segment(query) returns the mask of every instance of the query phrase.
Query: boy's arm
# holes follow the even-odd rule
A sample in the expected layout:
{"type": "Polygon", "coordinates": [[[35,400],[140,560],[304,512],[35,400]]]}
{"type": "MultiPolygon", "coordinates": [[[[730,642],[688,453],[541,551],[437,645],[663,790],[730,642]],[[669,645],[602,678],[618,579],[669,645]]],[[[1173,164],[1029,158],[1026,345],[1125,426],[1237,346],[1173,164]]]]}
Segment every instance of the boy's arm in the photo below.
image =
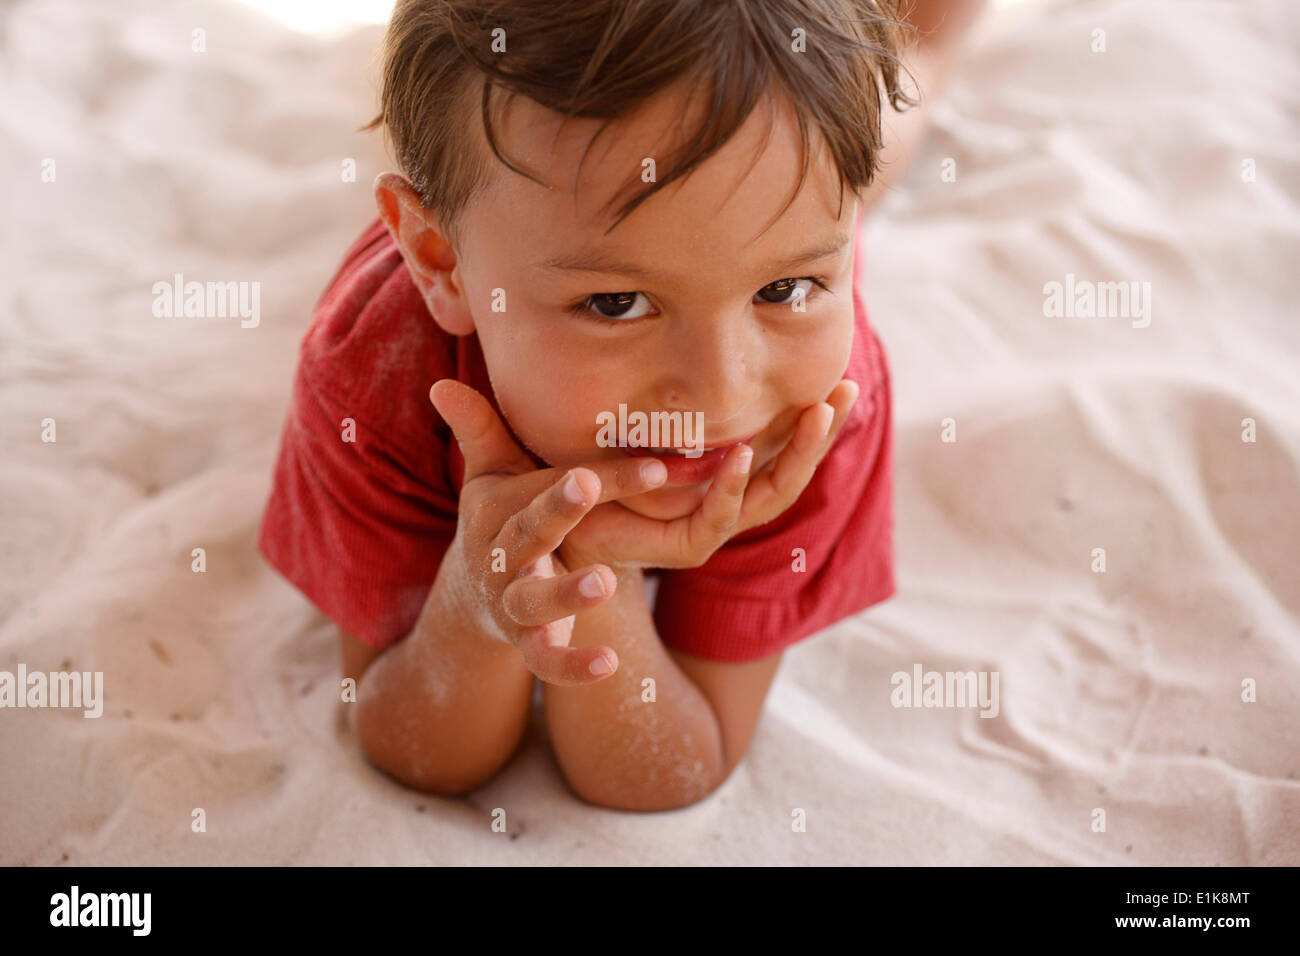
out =
{"type": "Polygon", "coordinates": [[[403,783],[433,793],[460,796],[488,781],[516,750],[526,727],[531,707],[533,677],[514,646],[491,639],[474,621],[467,619],[445,593],[445,562],[411,634],[380,652],[344,632],[339,633],[342,676],[356,679],[356,703],[346,704],[361,751],[371,763],[403,783]]]}
{"type": "Polygon", "coordinates": [[[616,672],[599,683],[582,687],[544,687],[544,702],[554,750],[569,784],[582,799],[611,808],[649,811],[679,808],[701,799],[724,781],[747,749],[781,655],[749,664],[686,663],[685,655],[670,656],[656,632],[640,567],[698,568],[732,536],[772,520],[796,502],[843,427],[858,396],[858,384],[846,378],[824,400],[803,410],[790,439],[772,464],[751,475],[752,454],[732,449],[723,460],[700,506],[691,516],[664,523],[641,518],[615,505],[591,511],[557,549],[565,566],[586,566],[598,558],[616,575],[614,595],[576,616],[569,646],[608,645],[620,658],[616,672]]]}
{"type": "Polygon", "coordinates": [[[616,649],[620,662],[617,672],[606,680],[580,688],[543,684],[546,716],[554,751],[572,790],[587,802],[622,810],[654,811],[678,808],[696,802],[724,782],[748,748],[781,655],[745,664],[717,663],[666,650],[655,629],[640,569],[620,570],[614,597],[576,617],[571,646],[605,645],[616,649]]]}

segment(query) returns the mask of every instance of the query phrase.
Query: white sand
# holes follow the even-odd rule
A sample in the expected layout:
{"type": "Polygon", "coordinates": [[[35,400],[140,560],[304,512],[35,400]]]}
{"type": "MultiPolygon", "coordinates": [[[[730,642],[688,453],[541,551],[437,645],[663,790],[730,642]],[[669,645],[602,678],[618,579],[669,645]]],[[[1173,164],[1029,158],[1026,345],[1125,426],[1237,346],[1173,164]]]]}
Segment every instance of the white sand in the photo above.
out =
{"type": "Polygon", "coordinates": [[[14,4],[1,31],[0,163],[6,194],[0,299],[0,668],[103,670],[107,699],[101,720],[61,710],[0,710],[0,863],[700,863],[1300,864],[1300,389],[1297,15],[1289,2],[1138,4],[1091,2],[1017,7],[987,28],[955,80],[918,167],[869,225],[868,307],[894,362],[900,594],[788,652],[749,758],[717,795],[683,812],[645,816],[592,809],[569,796],[536,724],[515,761],[491,784],[463,801],[422,796],[368,768],[341,720],[333,628],[253,550],[300,339],[316,296],[372,209],[368,184],[386,166],[375,136],[349,132],[370,118],[366,68],[377,30],[323,43],[282,29],[241,6],[79,2],[14,4]],[[261,323],[153,318],[151,285],[180,271],[189,278],[261,281],[261,323]],[[931,670],[986,669],[1000,674],[1000,713],[891,707],[889,675],[918,663],[931,670]],[[1150,281],[1153,320],[1044,318],[1042,286],[1065,278],[1150,281]],[[1108,53],[1088,51],[1093,28],[1106,29],[1108,53]],[[57,420],[57,444],[39,441],[43,418],[57,420]],[[190,52],[192,28],[205,28],[208,53],[190,52]],[[207,573],[189,571],[194,547],[207,549],[207,573]],[[1258,681],[1258,703],[1240,701],[1242,679],[1258,681]],[[940,181],[941,158],[957,160],[957,182],[940,181]],[[489,829],[496,807],[506,809],[509,835],[489,829]],[[57,182],[40,182],[42,158],[56,159],[57,182]],[[340,181],[343,158],[357,158],[356,183],[340,181]],[[957,443],[938,440],[945,417],[957,421],[957,443]],[[1240,442],[1244,417],[1257,421],[1258,442],[1240,442]],[[207,833],[190,832],[193,808],[206,810],[207,833]],[[1096,547],[1107,549],[1107,573],[1089,570],[1096,547]],[[793,809],[807,811],[807,833],[791,833],[793,809]],[[1242,182],[1242,158],[1255,159],[1258,181],[1242,182]],[[1107,832],[1090,829],[1094,807],[1107,811],[1107,832]]]}

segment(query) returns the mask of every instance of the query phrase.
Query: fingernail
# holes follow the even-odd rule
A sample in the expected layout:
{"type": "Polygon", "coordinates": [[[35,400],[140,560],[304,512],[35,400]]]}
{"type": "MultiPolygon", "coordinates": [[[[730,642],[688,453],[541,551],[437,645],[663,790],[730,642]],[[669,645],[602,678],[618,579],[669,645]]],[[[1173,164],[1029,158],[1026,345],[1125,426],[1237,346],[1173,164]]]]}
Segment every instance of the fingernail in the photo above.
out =
{"type": "Polygon", "coordinates": [[[583,577],[579,583],[579,591],[582,596],[589,598],[593,598],[602,596],[606,593],[603,579],[598,572],[592,571],[583,577]]]}
{"type": "Polygon", "coordinates": [[[826,407],[830,410],[830,416],[826,418],[826,422],[821,431],[821,436],[824,440],[829,434],[829,432],[834,421],[835,411],[833,407],[824,403],[826,407]]]}
{"type": "Polygon", "coordinates": [[[656,460],[650,460],[643,463],[640,467],[640,473],[643,480],[649,484],[658,484],[666,480],[667,476],[667,472],[666,467],[663,462],[656,460]]]}
{"type": "Polygon", "coordinates": [[[742,474],[749,474],[753,458],[753,450],[749,447],[740,452],[738,456],[738,467],[742,474]]]}
{"type": "Polygon", "coordinates": [[[612,668],[604,656],[600,656],[592,661],[589,666],[590,672],[596,676],[604,676],[612,673],[612,668]]]}
{"type": "Polygon", "coordinates": [[[574,474],[570,472],[565,479],[562,489],[563,496],[568,501],[574,504],[580,504],[584,503],[584,495],[580,486],[574,474]]]}

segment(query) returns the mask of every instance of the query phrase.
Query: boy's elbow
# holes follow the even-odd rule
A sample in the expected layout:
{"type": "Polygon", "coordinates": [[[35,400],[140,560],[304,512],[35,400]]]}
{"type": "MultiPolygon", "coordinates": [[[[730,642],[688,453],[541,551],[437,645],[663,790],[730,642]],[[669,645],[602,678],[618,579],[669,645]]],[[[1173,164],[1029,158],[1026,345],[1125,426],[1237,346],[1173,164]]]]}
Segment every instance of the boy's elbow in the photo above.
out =
{"type": "Polygon", "coordinates": [[[636,812],[660,812],[682,809],[700,802],[716,791],[727,780],[731,768],[720,754],[685,756],[670,764],[626,765],[619,774],[607,771],[588,774],[565,773],[566,782],[575,795],[586,803],[606,809],[636,812]]]}
{"type": "Polygon", "coordinates": [[[491,780],[495,774],[495,769],[480,774],[453,776],[430,768],[427,763],[412,758],[411,751],[396,750],[382,743],[374,743],[362,734],[359,739],[360,749],[366,760],[374,767],[405,786],[433,795],[452,797],[464,796],[476,790],[491,780]]]}
{"type": "Polygon", "coordinates": [[[459,759],[459,755],[441,754],[437,742],[395,733],[393,715],[380,699],[363,697],[356,705],[354,732],[362,755],[374,767],[400,783],[423,792],[439,796],[458,797],[473,792],[490,781],[499,769],[498,763],[459,759]]]}

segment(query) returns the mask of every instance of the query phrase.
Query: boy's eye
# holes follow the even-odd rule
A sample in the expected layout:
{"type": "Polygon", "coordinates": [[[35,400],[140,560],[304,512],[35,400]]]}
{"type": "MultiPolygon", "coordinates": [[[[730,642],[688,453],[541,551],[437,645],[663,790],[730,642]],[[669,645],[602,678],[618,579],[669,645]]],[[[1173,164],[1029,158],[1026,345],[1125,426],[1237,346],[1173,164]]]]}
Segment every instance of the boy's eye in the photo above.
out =
{"type": "Polygon", "coordinates": [[[802,296],[805,300],[811,293],[811,287],[815,280],[808,278],[786,278],[770,284],[756,293],[768,303],[777,304],[789,304],[797,300],[801,293],[796,283],[805,282],[809,283],[809,287],[802,290],[802,296]]]}
{"type": "Polygon", "coordinates": [[[589,306],[599,318],[629,320],[642,317],[645,313],[634,314],[630,311],[638,296],[644,299],[644,294],[637,292],[597,294],[590,297],[585,304],[589,306]]]}
{"type": "MultiPolygon", "coordinates": [[[[598,319],[617,321],[629,321],[645,316],[646,311],[636,312],[632,311],[638,298],[646,299],[644,294],[639,292],[594,294],[576,308],[579,313],[589,310],[598,319]]],[[[799,283],[808,283],[807,288],[802,289],[802,296],[805,300],[811,297],[815,285],[825,290],[824,282],[814,277],[781,279],[766,286],[756,294],[764,303],[785,305],[794,303],[800,295],[799,283]]]]}

